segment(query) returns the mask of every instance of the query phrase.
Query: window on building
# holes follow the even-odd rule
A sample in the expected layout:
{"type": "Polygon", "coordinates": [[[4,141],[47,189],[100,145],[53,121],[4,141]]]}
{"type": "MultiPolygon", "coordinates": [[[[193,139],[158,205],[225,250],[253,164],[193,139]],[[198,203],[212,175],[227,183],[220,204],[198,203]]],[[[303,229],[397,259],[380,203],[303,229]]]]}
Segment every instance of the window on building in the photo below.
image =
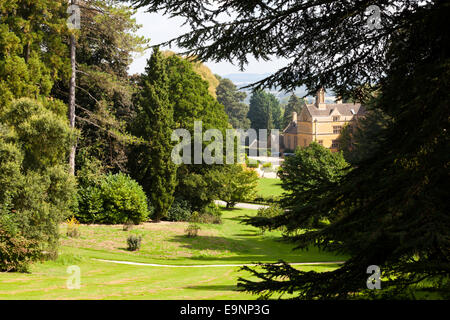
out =
{"type": "Polygon", "coordinates": [[[333,126],[333,133],[336,134],[340,134],[342,129],[342,126],[333,126]]]}
{"type": "Polygon", "coordinates": [[[336,122],[340,120],[340,116],[333,116],[333,121],[336,122]]]}
{"type": "Polygon", "coordinates": [[[340,146],[339,142],[337,141],[339,140],[333,140],[332,143],[332,148],[334,149],[338,149],[340,146]]]}
{"type": "Polygon", "coordinates": [[[318,144],[323,146],[323,140],[318,140],[318,144]]]}

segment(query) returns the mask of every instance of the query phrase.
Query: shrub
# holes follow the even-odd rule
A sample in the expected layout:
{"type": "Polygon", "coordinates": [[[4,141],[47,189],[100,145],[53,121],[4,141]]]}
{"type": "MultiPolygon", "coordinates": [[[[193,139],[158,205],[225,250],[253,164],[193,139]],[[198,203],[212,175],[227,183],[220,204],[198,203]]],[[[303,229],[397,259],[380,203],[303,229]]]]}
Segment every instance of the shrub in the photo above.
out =
{"type": "Polygon", "coordinates": [[[67,220],[67,228],[66,235],[69,237],[73,238],[77,238],[80,236],[79,227],[80,224],[77,219],[73,216],[72,218],[67,220]]]}
{"type": "MultiPolygon", "coordinates": [[[[281,215],[283,213],[283,209],[277,204],[274,204],[268,207],[258,209],[257,215],[258,217],[271,218],[281,215]]],[[[260,227],[262,235],[263,234],[264,234],[267,229],[267,227],[260,227]]]]}
{"type": "Polygon", "coordinates": [[[176,199],[172,205],[172,206],[168,213],[167,220],[170,221],[189,221],[190,218],[192,214],[191,210],[191,206],[189,202],[183,199],[176,199]]]}
{"type": "Polygon", "coordinates": [[[246,161],[246,166],[249,168],[259,168],[259,161],[254,162],[246,161]]]}
{"type": "Polygon", "coordinates": [[[142,238],[141,236],[131,235],[127,238],[127,249],[130,251],[136,251],[140,249],[141,245],[142,238]]]}
{"type": "Polygon", "coordinates": [[[237,202],[244,202],[253,199],[255,194],[258,182],[258,176],[256,172],[243,167],[242,165],[237,164],[235,165],[224,166],[223,170],[217,174],[220,177],[221,185],[218,189],[218,193],[219,199],[225,201],[227,204],[227,208],[233,208],[237,202]]]}
{"type": "Polygon", "coordinates": [[[199,219],[201,223],[212,224],[222,224],[222,212],[219,207],[216,204],[212,203],[205,208],[203,212],[200,216],[199,219]]]}
{"type": "Polygon", "coordinates": [[[201,213],[203,214],[200,214],[197,221],[200,223],[207,224],[221,224],[223,223],[221,217],[219,216],[214,215],[206,213],[201,213]]]}
{"type": "Polygon", "coordinates": [[[197,212],[192,213],[191,217],[189,221],[193,223],[214,224],[222,224],[222,220],[221,217],[222,213],[219,207],[213,203],[212,203],[205,207],[205,209],[201,213],[197,212]]]}
{"type": "Polygon", "coordinates": [[[117,224],[123,224],[129,222],[136,224],[146,221],[149,215],[149,213],[146,196],[141,186],[135,181],[125,174],[120,173],[115,175],[110,174],[103,176],[100,185],[94,186],[89,186],[85,188],[80,188],[79,193],[79,211],[77,215],[78,219],[84,223],[117,224]]]}
{"type": "Polygon", "coordinates": [[[273,164],[269,162],[268,163],[264,163],[262,167],[262,170],[265,172],[273,172],[275,171],[273,167],[273,164]]]}
{"type": "Polygon", "coordinates": [[[263,204],[272,204],[277,202],[280,201],[280,197],[276,196],[268,196],[258,195],[258,196],[253,199],[254,200],[249,201],[250,203],[263,204]]]}
{"type": "Polygon", "coordinates": [[[272,168],[272,166],[273,166],[271,162],[268,162],[263,164],[263,168],[272,168]]]}
{"type": "Polygon", "coordinates": [[[38,241],[33,240],[29,240],[18,234],[13,234],[9,232],[0,225],[0,272],[24,272],[28,271],[28,266],[29,262],[37,260],[42,257],[38,241]]]}
{"type": "Polygon", "coordinates": [[[128,221],[138,224],[146,220],[149,215],[146,196],[141,186],[135,181],[128,176],[120,173],[116,175],[107,175],[101,186],[101,192],[103,203],[104,216],[103,223],[110,223],[115,224],[124,223],[128,221]]]}
{"type": "Polygon", "coordinates": [[[76,214],[76,216],[81,223],[89,224],[98,223],[101,221],[103,213],[103,205],[102,194],[101,190],[99,186],[90,186],[86,187],[81,187],[78,189],[78,193],[77,197],[78,201],[78,211],[76,214]]]}
{"type": "Polygon", "coordinates": [[[283,213],[283,209],[277,204],[276,204],[258,209],[258,211],[257,216],[259,217],[272,218],[277,216],[283,213]]]}
{"type": "Polygon", "coordinates": [[[200,226],[195,223],[190,223],[185,232],[188,237],[193,238],[197,237],[198,235],[199,230],[201,230],[200,226]]]}

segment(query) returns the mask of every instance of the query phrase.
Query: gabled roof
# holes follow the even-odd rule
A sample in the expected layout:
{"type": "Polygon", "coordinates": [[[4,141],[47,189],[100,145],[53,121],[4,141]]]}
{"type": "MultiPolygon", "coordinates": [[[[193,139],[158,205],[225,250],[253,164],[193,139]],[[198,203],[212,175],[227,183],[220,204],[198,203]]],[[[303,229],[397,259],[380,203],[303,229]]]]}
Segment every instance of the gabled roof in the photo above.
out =
{"type": "Polygon", "coordinates": [[[324,109],[318,109],[314,104],[306,105],[306,109],[312,117],[329,117],[333,111],[337,111],[340,115],[344,116],[348,116],[361,115],[365,114],[365,108],[359,104],[349,103],[344,104],[326,104],[324,109]]]}

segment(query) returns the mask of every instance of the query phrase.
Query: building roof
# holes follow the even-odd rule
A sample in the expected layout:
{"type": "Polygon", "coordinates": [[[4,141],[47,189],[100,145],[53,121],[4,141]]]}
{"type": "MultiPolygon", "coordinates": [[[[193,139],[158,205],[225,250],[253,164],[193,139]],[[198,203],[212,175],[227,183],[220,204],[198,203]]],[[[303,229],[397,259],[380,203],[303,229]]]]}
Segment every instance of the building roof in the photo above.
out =
{"type": "MultiPolygon", "coordinates": [[[[309,104],[302,110],[302,114],[305,112],[309,114],[311,118],[310,122],[315,118],[325,117],[329,117],[333,115],[340,115],[344,117],[349,117],[353,118],[355,116],[362,116],[366,113],[366,109],[361,104],[357,103],[343,103],[339,104],[324,104],[324,109],[318,109],[315,104],[309,104]]],[[[298,134],[298,125],[296,121],[291,121],[287,128],[283,132],[283,134],[298,134]]]]}
{"type": "Polygon", "coordinates": [[[296,122],[292,121],[291,121],[289,125],[283,132],[284,133],[298,134],[297,133],[297,127],[298,127],[296,122]]]}
{"type": "Polygon", "coordinates": [[[306,109],[312,117],[329,117],[336,108],[340,115],[345,116],[363,115],[365,112],[365,108],[361,104],[349,103],[343,104],[326,104],[324,109],[318,109],[315,104],[306,105],[306,109]]]}

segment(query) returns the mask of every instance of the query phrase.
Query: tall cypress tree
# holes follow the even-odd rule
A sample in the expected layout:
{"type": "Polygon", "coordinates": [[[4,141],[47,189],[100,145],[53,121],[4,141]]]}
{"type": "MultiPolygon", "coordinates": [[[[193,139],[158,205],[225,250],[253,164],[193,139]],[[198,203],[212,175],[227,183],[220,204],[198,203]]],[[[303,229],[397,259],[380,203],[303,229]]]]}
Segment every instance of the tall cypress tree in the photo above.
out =
{"type": "Polygon", "coordinates": [[[159,222],[161,218],[165,217],[173,202],[176,183],[176,165],[172,162],[171,155],[173,144],[171,140],[172,129],[174,128],[174,112],[173,105],[169,99],[169,81],[167,73],[167,66],[159,49],[155,49],[153,54],[149,60],[146,69],[146,73],[142,76],[141,90],[138,97],[138,121],[135,131],[136,135],[146,140],[147,143],[141,145],[135,154],[138,158],[132,161],[135,167],[133,171],[139,175],[137,179],[141,184],[149,197],[151,204],[154,208],[154,219],[159,222]]]}

